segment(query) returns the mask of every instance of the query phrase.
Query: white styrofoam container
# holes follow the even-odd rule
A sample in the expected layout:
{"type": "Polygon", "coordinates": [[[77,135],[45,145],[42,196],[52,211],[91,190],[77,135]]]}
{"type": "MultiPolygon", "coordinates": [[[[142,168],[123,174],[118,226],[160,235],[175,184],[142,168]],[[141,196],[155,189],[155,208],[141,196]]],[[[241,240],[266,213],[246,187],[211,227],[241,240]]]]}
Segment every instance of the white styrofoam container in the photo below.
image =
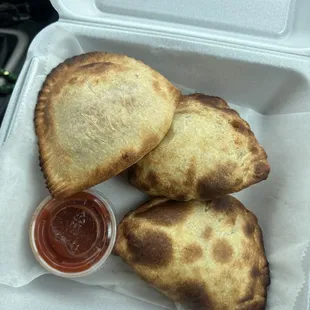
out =
{"type": "MultiPolygon", "coordinates": [[[[193,90],[223,97],[230,103],[250,108],[264,115],[306,112],[310,112],[310,0],[304,0],[197,0],[191,3],[184,0],[175,1],[161,0],[154,1],[136,0],[125,1],[121,0],[51,0],[60,16],[59,21],[49,26],[39,33],[30,46],[27,58],[15,88],[0,131],[0,144],[4,143],[17,122],[13,121],[18,117],[19,103],[29,90],[36,76],[47,74],[45,66],[49,56],[48,51],[61,60],[78,53],[80,49],[84,51],[101,50],[108,52],[124,53],[143,61],[159,71],[184,91],[193,90]],[[65,34],[74,37],[73,41],[67,40],[65,34]],[[50,46],[57,43],[58,48],[51,50],[50,46]]],[[[40,295],[41,285],[32,285],[32,293],[40,295]]],[[[57,280],[53,279],[53,286],[57,280]]]]}
{"type": "MultiPolygon", "coordinates": [[[[0,133],[0,142],[3,143],[13,123],[14,113],[18,107],[18,98],[35,72],[42,72],[38,59],[43,56],[52,40],[58,40],[53,35],[55,28],[62,28],[75,35],[84,51],[88,51],[88,45],[104,51],[124,53],[142,60],[162,73],[175,83],[198,91],[202,91],[221,96],[231,103],[250,107],[263,114],[271,114],[308,111],[310,95],[309,78],[309,66],[310,48],[310,1],[306,0],[225,0],[197,0],[191,5],[185,0],[174,1],[162,0],[155,1],[133,0],[129,1],[119,0],[51,0],[60,16],[59,21],[49,26],[39,33],[32,43],[20,77],[13,94],[0,133]],[[294,105],[289,104],[294,101],[294,105]]],[[[67,42],[58,42],[61,49],[66,49],[67,42]]]]}

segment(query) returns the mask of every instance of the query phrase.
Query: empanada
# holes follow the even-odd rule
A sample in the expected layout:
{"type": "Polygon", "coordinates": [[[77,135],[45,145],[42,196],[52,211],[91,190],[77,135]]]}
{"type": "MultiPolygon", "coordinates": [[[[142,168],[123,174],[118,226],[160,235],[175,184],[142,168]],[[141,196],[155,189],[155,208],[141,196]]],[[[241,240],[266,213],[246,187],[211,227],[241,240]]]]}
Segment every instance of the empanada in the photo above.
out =
{"type": "Polygon", "coordinates": [[[138,275],[173,300],[187,305],[189,309],[220,310],[232,310],[265,309],[267,292],[267,287],[270,281],[268,264],[264,250],[262,232],[257,222],[257,218],[236,199],[231,196],[224,196],[207,202],[201,201],[177,202],[163,198],[156,198],[128,214],[119,225],[117,239],[114,252],[133,268],[138,275]]]}
{"type": "Polygon", "coordinates": [[[270,169],[267,160],[267,155],[256,139],[247,122],[243,120],[235,110],[231,109],[223,99],[202,94],[195,94],[184,97],[176,111],[172,125],[162,142],[152,151],[129,169],[129,180],[133,185],[152,196],[163,196],[175,200],[210,199],[238,191],[267,178],[270,169]]]}
{"type": "Polygon", "coordinates": [[[47,77],[39,94],[35,114],[35,128],[38,138],[41,165],[46,179],[47,186],[53,197],[61,198],[90,187],[114,176],[133,164],[154,148],[162,139],[167,132],[171,124],[175,110],[180,98],[180,92],[165,77],[141,62],[123,55],[105,53],[101,52],[92,52],[68,59],[54,69],[47,77]]]}

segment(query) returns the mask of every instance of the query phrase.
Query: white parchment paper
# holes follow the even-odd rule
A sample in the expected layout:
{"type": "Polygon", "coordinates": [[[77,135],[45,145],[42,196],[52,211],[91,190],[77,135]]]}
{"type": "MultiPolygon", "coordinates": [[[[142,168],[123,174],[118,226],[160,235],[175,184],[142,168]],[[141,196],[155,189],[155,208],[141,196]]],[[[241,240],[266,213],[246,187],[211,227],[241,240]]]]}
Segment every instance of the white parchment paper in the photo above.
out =
{"type": "MultiPolygon", "coordinates": [[[[309,189],[310,167],[310,113],[303,113],[288,115],[262,115],[248,108],[233,106],[250,124],[259,141],[264,147],[269,157],[271,173],[267,181],[258,184],[235,195],[251,210],[256,214],[263,231],[266,251],[270,265],[271,283],[268,293],[268,309],[279,310],[294,309],[305,309],[306,303],[308,274],[309,264],[305,264],[305,254],[309,245],[310,235],[309,189]]],[[[42,52],[40,67],[22,94],[10,136],[0,150],[0,225],[1,229],[0,248],[1,257],[0,270],[0,284],[18,287],[25,285],[45,272],[34,259],[28,243],[28,229],[31,216],[36,207],[48,194],[38,162],[38,153],[33,124],[34,110],[37,94],[46,75],[51,69],[66,58],[84,52],[78,41],[75,37],[68,37],[68,49],[62,49],[50,44],[47,51],[42,52]]],[[[97,273],[86,278],[75,280],[92,285],[98,285],[113,291],[169,309],[176,309],[174,304],[140,279],[117,257],[111,256],[103,268],[97,273]]],[[[119,220],[129,211],[146,200],[146,196],[128,184],[121,177],[116,177],[97,186],[98,190],[104,193],[113,203],[119,220]]],[[[186,94],[191,91],[183,84],[186,94]]]]}

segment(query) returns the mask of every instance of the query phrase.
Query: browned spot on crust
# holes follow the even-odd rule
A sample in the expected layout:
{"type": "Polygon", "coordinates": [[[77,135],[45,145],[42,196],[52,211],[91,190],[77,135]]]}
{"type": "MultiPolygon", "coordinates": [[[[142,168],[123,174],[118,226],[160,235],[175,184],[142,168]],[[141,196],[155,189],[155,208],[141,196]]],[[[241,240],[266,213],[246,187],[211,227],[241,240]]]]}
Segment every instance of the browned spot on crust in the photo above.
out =
{"type": "Polygon", "coordinates": [[[124,151],[121,157],[123,161],[123,162],[127,162],[130,163],[136,160],[137,158],[137,153],[136,153],[133,151],[127,150],[129,151],[124,151]]]}
{"type": "Polygon", "coordinates": [[[207,107],[215,109],[222,112],[227,115],[224,116],[228,119],[232,118],[230,117],[240,118],[240,116],[238,112],[230,108],[226,101],[223,98],[210,96],[204,94],[196,93],[197,94],[187,95],[189,96],[184,96],[184,101],[192,99],[195,100],[199,101],[200,104],[202,104],[207,107]]]}
{"type": "MultiPolygon", "coordinates": [[[[137,152],[129,150],[124,150],[121,156],[120,157],[121,160],[115,161],[108,167],[105,170],[105,176],[106,176],[103,180],[101,177],[101,182],[106,180],[121,172],[125,169],[129,167],[132,162],[136,162],[139,158],[139,156],[137,152]]],[[[92,177],[89,178],[95,179],[99,179],[102,174],[102,167],[98,167],[91,172],[92,177]]]]}
{"type": "MultiPolygon", "coordinates": [[[[128,173],[128,179],[130,183],[139,189],[148,193],[151,188],[151,185],[146,182],[143,178],[140,178],[141,174],[143,173],[143,169],[138,165],[140,164],[136,164],[129,168],[128,173]]],[[[159,137],[156,135],[151,135],[150,138],[146,139],[143,143],[141,147],[141,150],[143,150],[144,155],[150,152],[154,146],[154,145],[159,143],[159,137]]],[[[136,157],[136,161],[140,158],[136,157]]]]}
{"type": "Polygon", "coordinates": [[[255,225],[249,222],[248,222],[244,225],[243,229],[244,233],[247,237],[251,237],[255,230],[255,225]]]}
{"type": "Polygon", "coordinates": [[[185,175],[184,186],[187,187],[191,188],[195,182],[196,176],[196,172],[197,166],[196,159],[197,158],[193,157],[190,159],[190,163],[185,175]]]}
{"type": "Polygon", "coordinates": [[[245,303],[249,301],[253,300],[254,296],[254,292],[252,288],[250,291],[250,292],[239,300],[239,303],[245,303]]]}
{"type": "Polygon", "coordinates": [[[98,52],[92,52],[83,54],[75,56],[74,56],[71,58],[66,59],[63,63],[65,65],[71,66],[77,64],[88,62],[89,60],[98,56],[101,57],[101,55],[105,54],[106,53],[98,52]]]}
{"type": "Polygon", "coordinates": [[[235,117],[240,117],[239,113],[236,111],[230,108],[226,108],[228,109],[222,109],[221,111],[230,116],[235,117]]]}
{"type": "Polygon", "coordinates": [[[245,250],[242,255],[242,259],[245,261],[249,261],[251,258],[251,253],[247,250],[245,250]]]}
{"type": "Polygon", "coordinates": [[[153,73],[152,75],[153,77],[152,86],[154,90],[154,92],[166,99],[169,92],[173,92],[175,91],[175,87],[170,85],[171,88],[167,89],[163,88],[161,85],[161,78],[157,73],[153,73]]]}
{"type": "Polygon", "coordinates": [[[227,195],[228,196],[224,196],[214,199],[212,202],[212,207],[215,211],[223,213],[225,212],[232,207],[232,205],[234,202],[233,198],[231,196],[227,195]]]}
{"type": "Polygon", "coordinates": [[[213,259],[218,262],[221,263],[227,263],[232,259],[233,253],[233,249],[229,243],[226,240],[222,239],[218,239],[213,246],[213,259]]]}
{"type": "Polygon", "coordinates": [[[188,244],[183,250],[183,260],[184,262],[189,264],[194,262],[203,256],[203,251],[201,247],[197,244],[188,244]]]}
{"type": "Polygon", "coordinates": [[[74,77],[70,79],[69,78],[68,84],[74,84],[78,81],[78,77],[74,77]]]}
{"type": "Polygon", "coordinates": [[[170,263],[173,258],[173,254],[172,243],[171,239],[163,232],[159,231],[146,230],[141,234],[137,235],[135,232],[130,229],[126,229],[124,232],[129,252],[132,253],[133,261],[138,264],[156,267],[162,267],[166,266],[170,263]]]}
{"type": "Polygon", "coordinates": [[[218,187],[220,186],[218,182],[214,183],[212,181],[211,183],[209,178],[205,178],[198,181],[197,190],[201,199],[211,199],[219,196],[222,194],[222,190],[218,187]]]}
{"type": "Polygon", "coordinates": [[[233,120],[231,123],[232,127],[238,132],[242,134],[244,134],[248,132],[248,128],[239,120],[233,120]]]}
{"type": "Polygon", "coordinates": [[[160,142],[160,138],[157,134],[151,133],[149,133],[149,138],[145,139],[140,148],[140,150],[143,150],[144,155],[145,155],[151,151],[154,147],[154,145],[156,145],[160,142]]]}
{"type": "Polygon", "coordinates": [[[48,106],[46,105],[43,110],[43,114],[42,115],[44,119],[45,125],[45,132],[47,135],[50,131],[54,130],[54,123],[53,118],[49,109],[48,110],[48,106]]]}
{"type": "Polygon", "coordinates": [[[230,212],[225,221],[225,224],[229,226],[234,226],[236,221],[237,215],[235,213],[231,212],[230,212]]]}
{"type": "Polygon", "coordinates": [[[147,176],[146,179],[146,181],[151,187],[157,184],[158,184],[158,179],[156,173],[155,173],[152,171],[150,171],[147,176]]]}
{"type": "Polygon", "coordinates": [[[270,278],[269,269],[267,266],[267,270],[266,273],[262,274],[262,278],[261,279],[262,283],[265,287],[269,286],[271,282],[269,281],[271,281],[270,278]]]}
{"type": "Polygon", "coordinates": [[[214,305],[212,299],[209,295],[203,283],[193,280],[189,280],[187,281],[182,283],[177,286],[177,291],[179,295],[179,301],[183,304],[187,306],[191,309],[214,309],[214,305]]]}
{"type": "Polygon", "coordinates": [[[264,251],[264,243],[262,231],[260,227],[258,225],[257,227],[257,233],[258,241],[260,245],[262,250],[264,251]]]}
{"type": "Polygon", "coordinates": [[[151,189],[151,188],[148,184],[144,183],[139,183],[141,184],[137,184],[137,187],[142,191],[146,192],[146,193],[150,191],[151,189]]]}
{"type": "Polygon", "coordinates": [[[125,160],[130,156],[126,153],[123,153],[122,155],[122,159],[125,160]]]}
{"type": "Polygon", "coordinates": [[[243,184],[243,178],[239,177],[241,178],[236,178],[235,182],[235,186],[237,186],[241,184],[242,182],[243,184]]]}
{"type": "Polygon", "coordinates": [[[270,284],[270,280],[269,269],[267,259],[266,261],[266,265],[260,270],[257,266],[253,266],[251,270],[250,271],[250,275],[253,279],[255,281],[259,281],[266,287],[270,284]]]}
{"type": "Polygon", "coordinates": [[[242,143],[239,137],[235,138],[234,141],[235,145],[240,146],[242,143]]]}
{"type": "Polygon", "coordinates": [[[197,181],[197,191],[200,196],[200,198],[206,200],[215,198],[229,193],[233,185],[232,175],[236,168],[237,164],[235,163],[232,163],[219,166],[211,173],[210,173],[208,177],[205,177],[197,181]]]}
{"type": "Polygon", "coordinates": [[[203,104],[207,105],[211,105],[210,104],[218,108],[227,108],[229,107],[226,101],[223,99],[219,97],[206,95],[201,93],[196,93],[188,96],[188,98],[191,98],[196,100],[203,104]]]}
{"type": "Polygon", "coordinates": [[[255,266],[253,266],[250,272],[250,274],[252,278],[256,278],[260,276],[261,274],[261,273],[257,267],[255,266]]]}
{"type": "Polygon", "coordinates": [[[92,73],[99,73],[101,74],[106,71],[111,69],[113,67],[118,67],[118,65],[110,62],[95,62],[91,63],[88,64],[84,65],[83,65],[79,67],[79,70],[86,70],[92,73]]]}
{"type": "Polygon", "coordinates": [[[168,203],[164,202],[148,209],[140,213],[136,213],[135,217],[146,219],[156,224],[164,226],[171,226],[176,225],[184,221],[191,211],[191,208],[186,203],[182,202],[172,201],[168,201],[168,203]]]}
{"type": "Polygon", "coordinates": [[[261,180],[263,180],[267,178],[270,171],[270,167],[267,163],[261,162],[257,164],[256,164],[254,172],[255,177],[261,180]]]}
{"type": "Polygon", "coordinates": [[[259,153],[259,149],[255,146],[251,146],[250,148],[250,152],[254,155],[258,154],[259,153]]]}
{"type": "Polygon", "coordinates": [[[266,298],[265,300],[255,301],[249,305],[247,307],[245,310],[264,310],[266,307],[266,298]]]}
{"type": "Polygon", "coordinates": [[[154,79],[152,83],[152,85],[154,89],[154,90],[156,93],[160,93],[161,92],[161,88],[159,83],[157,79],[154,79]]]}
{"type": "Polygon", "coordinates": [[[270,285],[270,278],[269,265],[267,260],[266,259],[266,264],[263,268],[261,272],[261,280],[264,286],[266,287],[270,285]]]}
{"type": "Polygon", "coordinates": [[[205,228],[203,234],[203,236],[202,237],[207,240],[209,240],[212,235],[212,228],[208,226],[206,227],[205,228]]]}
{"type": "Polygon", "coordinates": [[[182,94],[181,93],[174,85],[170,84],[169,86],[168,84],[167,91],[168,93],[172,93],[176,95],[174,96],[178,99],[174,102],[176,102],[176,106],[178,105],[182,97],[182,94]]]}

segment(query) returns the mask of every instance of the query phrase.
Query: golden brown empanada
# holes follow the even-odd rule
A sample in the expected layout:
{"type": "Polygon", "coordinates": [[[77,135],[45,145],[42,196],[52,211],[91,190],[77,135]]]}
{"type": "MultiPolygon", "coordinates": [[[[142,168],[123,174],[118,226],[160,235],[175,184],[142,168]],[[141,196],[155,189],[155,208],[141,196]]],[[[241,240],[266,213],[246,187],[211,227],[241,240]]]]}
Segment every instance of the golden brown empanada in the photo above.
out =
{"type": "Polygon", "coordinates": [[[152,196],[162,196],[177,200],[210,199],[238,191],[267,178],[270,169],[267,160],[267,155],[256,139],[247,122],[240,118],[239,114],[228,106],[223,99],[200,94],[195,94],[184,97],[176,111],[174,119],[170,129],[164,139],[156,148],[143,158],[129,170],[129,180],[133,185],[152,196]]]}
{"type": "Polygon", "coordinates": [[[139,276],[173,300],[186,305],[191,309],[218,310],[232,310],[265,309],[267,292],[267,287],[270,281],[268,263],[265,256],[262,233],[254,214],[248,210],[236,199],[231,196],[225,196],[208,202],[200,201],[179,202],[157,197],[129,214],[119,223],[117,239],[114,252],[132,267],[139,276]]]}
{"type": "Polygon", "coordinates": [[[163,76],[143,63],[127,56],[100,52],[93,52],[74,57],[65,61],[54,69],[47,77],[39,94],[35,114],[35,127],[38,139],[41,164],[46,180],[47,186],[53,196],[59,198],[68,196],[79,191],[90,187],[114,176],[133,164],[150,151],[159,143],[167,132],[171,124],[175,109],[180,99],[180,92],[163,76]]]}

